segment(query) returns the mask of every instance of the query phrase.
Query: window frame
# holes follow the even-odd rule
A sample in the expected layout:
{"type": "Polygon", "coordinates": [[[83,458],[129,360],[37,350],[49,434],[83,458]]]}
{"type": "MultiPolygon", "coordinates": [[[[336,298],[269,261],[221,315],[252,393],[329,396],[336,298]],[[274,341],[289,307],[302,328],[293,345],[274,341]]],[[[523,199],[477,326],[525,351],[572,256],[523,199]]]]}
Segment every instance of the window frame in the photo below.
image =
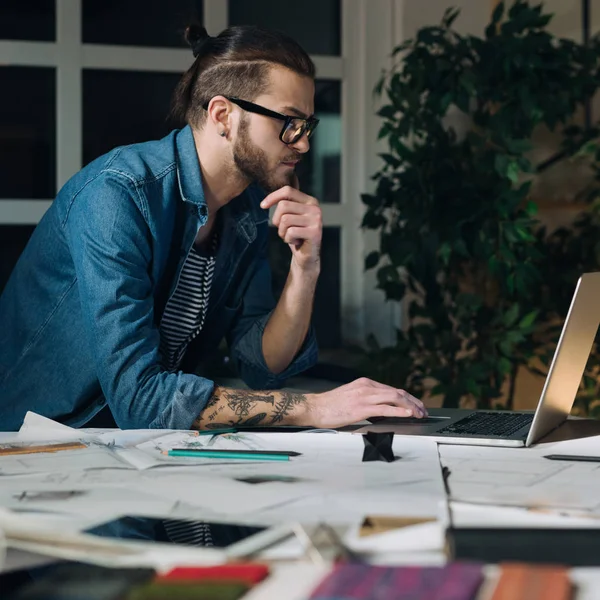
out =
{"type": "MultiPolygon", "coordinates": [[[[376,134],[379,124],[374,114],[373,86],[394,44],[395,12],[402,0],[382,0],[369,4],[362,0],[341,0],[342,32],[341,56],[313,56],[319,78],[341,81],[342,90],[342,108],[341,200],[339,204],[322,203],[323,221],[327,226],[340,228],[342,343],[362,342],[367,334],[374,331],[385,342],[393,330],[397,319],[386,307],[382,310],[381,296],[375,291],[375,282],[363,270],[364,256],[375,243],[360,228],[363,210],[359,195],[370,190],[370,176],[378,167],[376,134]],[[378,315],[379,325],[368,316],[374,312],[378,315]]],[[[56,38],[54,42],[39,42],[0,40],[0,65],[56,67],[56,174],[57,190],[82,167],[82,74],[84,69],[105,69],[181,73],[188,68],[193,59],[190,50],[153,47],[127,46],[123,53],[123,46],[82,43],[81,31],[82,0],[56,0],[56,38]]],[[[53,199],[0,199],[0,225],[20,225],[37,224],[51,203],[53,199]]],[[[213,36],[228,26],[228,3],[222,0],[204,0],[204,26],[213,36]]]]}

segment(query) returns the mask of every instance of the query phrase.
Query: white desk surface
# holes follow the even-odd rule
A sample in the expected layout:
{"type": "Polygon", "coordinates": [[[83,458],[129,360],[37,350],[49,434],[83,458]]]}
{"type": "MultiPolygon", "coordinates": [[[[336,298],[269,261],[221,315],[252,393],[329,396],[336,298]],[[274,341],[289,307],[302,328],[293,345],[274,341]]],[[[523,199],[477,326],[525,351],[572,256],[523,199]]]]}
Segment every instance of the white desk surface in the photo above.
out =
{"type": "MultiPolygon", "coordinates": [[[[238,510],[230,498],[223,502],[228,511],[224,521],[275,524],[293,516],[297,520],[333,522],[347,527],[346,541],[366,513],[403,517],[438,517],[438,531],[442,531],[449,514],[455,525],[576,526],[600,527],[600,495],[596,494],[600,463],[558,463],[542,458],[547,453],[565,453],[600,448],[600,438],[562,444],[550,441],[529,449],[509,449],[438,445],[421,438],[395,436],[394,451],[404,458],[391,463],[361,463],[362,448],[351,434],[312,434],[311,448],[302,445],[306,462],[298,461],[290,471],[279,464],[226,465],[206,467],[161,467],[144,471],[128,468],[105,470],[69,469],[65,456],[48,462],[42,473],[34,469],[27,475],[2,475],[2,460],[0,456],[0,507],[14,508],[16,496],[22,491],[64,489],[74,486],[86,490],[88,496],[60,502],[55,509],[74,524],[97,520],[123,512],[145,512],[165,516],[181,516],[223,519],[223,514],[191,499],[189,494],[202,496],[202,481],[237,495],[240,483],[235,479],[246,473],[281,475],[287,472],[307,481],[297,482],[298,498],[284,497],[280,506],[268,506],[254,511],[238,510]],[[449,468],[450,503],[443,489],[441,466],[449,468]],[[56,468],[62,462],[65,469],[56,468]]],[[[248,600],[304,600],[327,571],[327,567],[302,560],[275,560],[269,578],[244,597],[248,600]]],[[[368,557],[376,564],[443,564],[442,540],[431,527],[426,534],[412,535],[410,526],[395,539],[381,537],[383,551],[368,557]]],[[[576,568],[569,571],[576,590],[573,600],[590,600],[600,598],[600,568],[576,568]]],[[[9,550],[4,569],[30,564],[41,559],[21,551],[9,550]]],[[[487,600],[498,570],[491,566],[487,568],[488,586],[482,589],[477,600],[487,600]]],[[[14,433],[0,433],[0,444],[21,439],[14,433]]],[[[268,484],[249,485],[247,499],[260,507],[262,499],[251,494],[250,488],[268,484]]],[[[272,488],[273,494],[284,493],[281,486],[272,488]]],[[[287,439],[285,449],[294,449],[287,439]]],[[[97,461],[106,460],[99,452],[97,461]]]]}

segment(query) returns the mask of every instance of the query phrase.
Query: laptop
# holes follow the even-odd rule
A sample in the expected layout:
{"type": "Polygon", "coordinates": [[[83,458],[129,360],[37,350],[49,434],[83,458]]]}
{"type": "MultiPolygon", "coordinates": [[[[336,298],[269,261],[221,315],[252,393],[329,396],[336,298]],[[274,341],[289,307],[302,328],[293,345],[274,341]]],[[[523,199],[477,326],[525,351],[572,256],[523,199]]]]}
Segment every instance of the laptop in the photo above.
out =
{"type": "Polygon", "coordinates": [[[565,422],[571,411],[596,335],[600,321],[600,272],[583,274],[578,281],[568,313],[535,412],[494,411],[450,409],[432,409],[428,418],[422,419],[380,418],[369,419],[375,426],[369,429],[384,431],[385,427],[392,425],[395,433],[403,435],[422,435],[434,437],[439,443],[513,447],[529,447],[565,422]]]}

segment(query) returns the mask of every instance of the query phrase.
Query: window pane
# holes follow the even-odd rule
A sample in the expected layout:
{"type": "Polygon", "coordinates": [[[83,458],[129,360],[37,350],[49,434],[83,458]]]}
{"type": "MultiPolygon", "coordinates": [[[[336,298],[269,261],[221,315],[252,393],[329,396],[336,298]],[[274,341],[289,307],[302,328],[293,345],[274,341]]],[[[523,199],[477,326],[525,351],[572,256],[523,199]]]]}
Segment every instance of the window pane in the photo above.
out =
{"type": "Polygon", "coordinates": [[[36,226],[16,226],[0,225],[0,294],[1,294],[16,263],[19,257],[26,245],[35,227],[36,226]]]}
{"type": "Polygon", "coordinates": [[[83,160],[85,164],[117,146],[161,138],[172,129],[168,121],[171,96],[181,75],[177,74],[101,70],[83,70],[83,160]]]}
{"type": "Polygon", "coordinates": [[[160,0],[82,0],[82,38],[84,43],[172,47],[185,46],[183,35],[186,26],[193,22],[202,24],[203,20],[203,0],[178,0],[174,3],[160,0]]]}
{"type": "MultiPolygon", "coordinates": [[[[341,344],[341,301],[340,278],[340,227],[324,227],[321,252],[321,271],[316,291],[313,315],[313,321],[320,349],[339,348],[341,344]]],[[[273,275],[273,289],[276,299],[280,296],[288,275],[291,256],[291,249],[280,239],[276,228],[270,227],[269,257],[273,275]]]]}
{"type": "Polygon", "coordinates": [[[19,40],[55,41],[55,0],[1,0],[0,5],[0,39],[19,40]]]}
{"type": "Polygon", "coordinates": [[[0,149],[0,198],[8,198],[49,199],[54,197],[56,184],[55,117],[55,70],[51,68],[9,67],[0,67],[0,149]]]}
{"type": "Polygon", "coordinates": [[[341,85],[339,81],[318,80],[316,84],[315,103],[315,112],[320,121],[319,125],[311,139],[311,149],[296,168],[302,190],[317,198],[321,203],[340,203],[340,178],[341,128],[341,85]]]}
{"type": "Polygon", "coordinates": [[[278,0],[229,0],[229,25],[256,25],[267,28],[280,30],[292,37],[310,54],[325,55],[341,55],[340,35],[341,25],[341,11],[340,0],[304,0],[300,2],[282,2],[278,0]]]}

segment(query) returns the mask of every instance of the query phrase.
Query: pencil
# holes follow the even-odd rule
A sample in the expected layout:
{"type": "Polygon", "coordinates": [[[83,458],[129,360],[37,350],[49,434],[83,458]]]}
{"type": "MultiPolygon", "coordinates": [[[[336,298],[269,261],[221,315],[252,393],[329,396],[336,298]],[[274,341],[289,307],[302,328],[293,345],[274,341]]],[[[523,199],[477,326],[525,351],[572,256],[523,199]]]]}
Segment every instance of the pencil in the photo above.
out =
{"type": "Polygon", "coordinates": [[[223,449],[208,447],[204,448],[190,447],[184,447],[180,448],[173,448],[170,450],[179,451],[184,451],[198,453],[200,454],[208,452],[217,452],[225,454],[237,453],[252,454],[284,455],[293,457],[297,456],[301,456],[301,453],[293,451],[269,450],[257,450],[251,449],[243,450],[223,449]]]}
{"type": "Polygon", "coordinates": [[[0,447],[0,456],[5,455],[12,455],[38,453],[46,453],[87,448],[88,446],[80,442],[72,442],[70,443],[61,443],[41,445],[12,445],[0,447]]]}
{"type": "Polygon", "coordinates": [[[238,431],[234,428],[223,428],[225,429],[203,430],[198,432],[198,435],[202,436],[205,435],[216,435],[228,433],[235,433],[238,431]]]}
{"type": "Polygon", "coordinates": [[[265,460],[280,461],[289,461],[289,456],[287,455],[264,453],[246,453],[242,451],[236,452],[222,452],[218,450],[214,450],[203,452],[198,452],[187,450],[168,450],[170,451],[162,452],[169,456],[178,457],[206,458],[229,459],[265,460]]]}

